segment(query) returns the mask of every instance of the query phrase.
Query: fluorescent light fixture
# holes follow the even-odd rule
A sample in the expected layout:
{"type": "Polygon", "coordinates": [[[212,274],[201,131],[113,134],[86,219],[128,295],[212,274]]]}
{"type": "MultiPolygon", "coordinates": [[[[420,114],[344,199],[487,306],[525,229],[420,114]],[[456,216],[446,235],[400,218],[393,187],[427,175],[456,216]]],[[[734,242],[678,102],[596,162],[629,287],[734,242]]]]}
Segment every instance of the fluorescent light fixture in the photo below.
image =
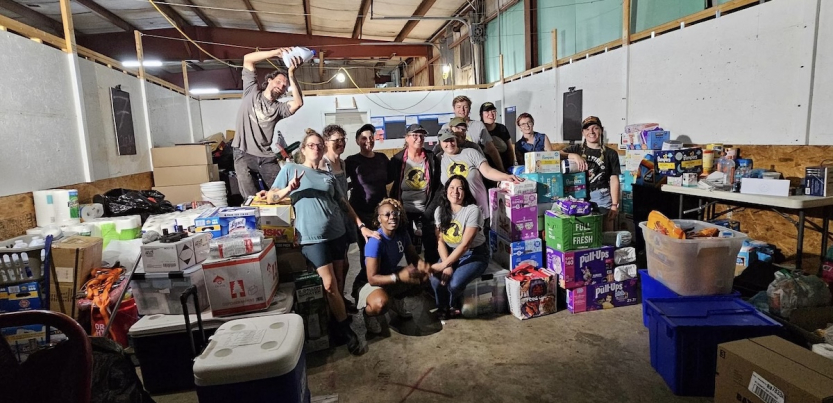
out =
{"type": "MultiPolygon", "coordinates": [[[[145,67],[160,67],[163,65],[161,61],[157,60],[145,60],[141,63],[145,67]]],[[[124,67],[139,67],[139,62],[136,60],[128,60],[121,62],[124,67]]]]}
{"type": "Polygon", "coordinates": [[[199,95],[218,94],[220,89],[216,88],[194,88],[189,90],[191,95],[199,95]]]}
{"type": "Polygon", "coordinates": [[[336,75],[336,80],[341,83],[345,82],[346,77],[345,77],[344,73],[340,72],[336,75]]]}

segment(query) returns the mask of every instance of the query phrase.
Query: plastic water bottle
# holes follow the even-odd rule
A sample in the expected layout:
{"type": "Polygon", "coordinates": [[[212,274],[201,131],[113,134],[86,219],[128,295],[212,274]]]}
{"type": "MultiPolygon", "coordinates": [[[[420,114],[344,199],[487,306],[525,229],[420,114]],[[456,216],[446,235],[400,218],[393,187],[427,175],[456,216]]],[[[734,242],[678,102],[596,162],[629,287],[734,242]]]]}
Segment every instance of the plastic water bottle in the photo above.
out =
{"type": "Polygon", "coordinates": [[[290,68],[292,62],[292,58],[296,57],[300,57],[304,62],[310,61],[315,55],[315,51],[304,47],[292,47],[290,51],[284,53],[282,57],[284,63],[287,68],[290,68]]]}
{"type": "Polygon", "coordinates": [[[723,155],[718,162],[718,170],[724,174],[724,185],[732,185],[734,181],[735,177],[735,162],[723,155]]]}

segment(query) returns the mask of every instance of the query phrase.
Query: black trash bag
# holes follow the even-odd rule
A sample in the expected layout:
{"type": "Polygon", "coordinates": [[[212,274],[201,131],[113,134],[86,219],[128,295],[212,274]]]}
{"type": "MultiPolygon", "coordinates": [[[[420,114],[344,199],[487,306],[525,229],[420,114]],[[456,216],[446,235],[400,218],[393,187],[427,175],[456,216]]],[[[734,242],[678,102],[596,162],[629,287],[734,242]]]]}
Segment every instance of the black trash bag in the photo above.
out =
{"type": "Polygon", "coordinates": [[[93,203],[100,203],[104,206],[105,216],[111,217],[116,216],[140,215],[143,223],[145,222],[150,215],[154,215],[174,212],[175,208],[169,201],[165,200],[165,195],[155,190],[147,190],[113,189],[101,195],[95,195],[93,199],[93,203]]]}
{"type": "Polygon", "coordinates": [[[145,391],[132,362],[118,343],[108,338],[98,337],[90,337],[93,355],[92,390],[91,403],[155,403],[150,395],[145,391]]]}

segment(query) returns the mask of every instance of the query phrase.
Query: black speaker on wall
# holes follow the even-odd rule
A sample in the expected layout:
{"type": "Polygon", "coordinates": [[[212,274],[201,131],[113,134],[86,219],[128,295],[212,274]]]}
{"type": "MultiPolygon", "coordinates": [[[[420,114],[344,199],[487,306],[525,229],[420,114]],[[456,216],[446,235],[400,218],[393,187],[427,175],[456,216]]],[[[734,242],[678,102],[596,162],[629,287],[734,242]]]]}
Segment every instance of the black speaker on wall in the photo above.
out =
{"type": "Polygon", "coordinates": [[[581,122],[583,118],[582,113],[583,91],[574,89],[574,87],[570,87],[570,91],[563,94],[563,112],[562,135],[564,141],[582,141],[582,133],[581,122]]]}

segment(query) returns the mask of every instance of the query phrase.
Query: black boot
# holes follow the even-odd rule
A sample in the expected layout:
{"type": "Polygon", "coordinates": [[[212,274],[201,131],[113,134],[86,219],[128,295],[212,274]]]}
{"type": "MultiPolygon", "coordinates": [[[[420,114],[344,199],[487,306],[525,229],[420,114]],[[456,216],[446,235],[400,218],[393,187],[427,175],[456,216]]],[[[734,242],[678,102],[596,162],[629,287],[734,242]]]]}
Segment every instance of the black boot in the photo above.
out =
{"type": "Polygon", "coordinates": [[[368,351],[368,345],[365,337],[366,331],[363,319],[363,315],[359,313],[359,314],[353,316],[353,318],[359,317],[355,320],[351,320],[350,316],[339,324],[339,328],[344,336],[347,340],[347,346],[348,350],[351,354],[359,356],[362,355],[368,351]]]}

